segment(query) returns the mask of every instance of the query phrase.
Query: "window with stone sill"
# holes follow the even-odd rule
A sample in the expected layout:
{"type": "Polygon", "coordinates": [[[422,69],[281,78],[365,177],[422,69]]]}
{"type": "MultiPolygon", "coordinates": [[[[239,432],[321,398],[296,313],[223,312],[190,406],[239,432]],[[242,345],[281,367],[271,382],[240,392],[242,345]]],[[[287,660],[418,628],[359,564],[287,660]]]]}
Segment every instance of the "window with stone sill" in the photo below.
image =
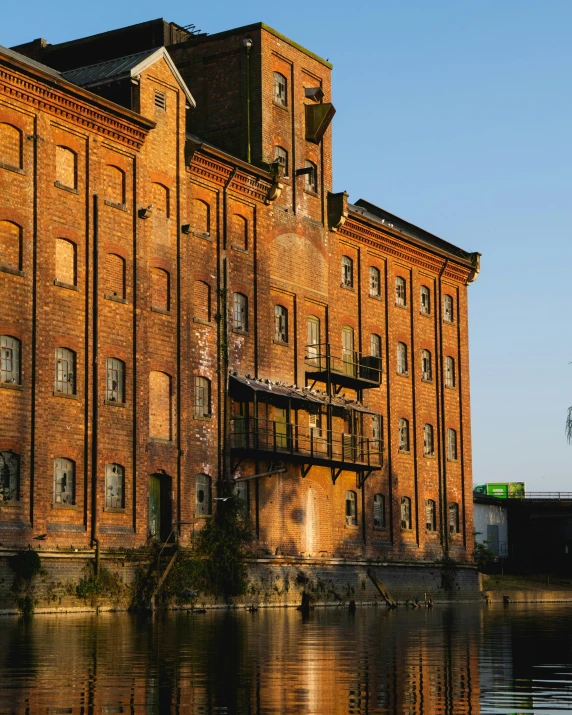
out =
{"type": "Polygon", "coordinates": [[[10,384],[17,385],[21,384],[20,361],[21,342],[16,338],[8,335],[2,335],[0,338],[0,382],[4,384],[10,384]]]}
{"type": "Polygon", "coordinates": [[[22,132],[16,127],[7,123],[0,123],[0,164],[14,169],[22,169],[22,150],[23,146],[22,137],[22,132]]]}
{"type": "Polygon", "coordinates": [[[449,388],[455,388],[455,361],[453,357],[447,356],[445,360],[445,386],[449,388]]]}
{"type": "Polygon", "coordinates": [[[124,500],[124,475],[125,471],[123,466],[116,463],[106,464],[105,471],[105,508],[110,509],[123,509],[125,505],[124,500]]]}
{"type": "Polygon", "coordinates": [[[457,460],[457,433],[455,429],[449,428],[447,431],[447,455],[449,460],[453,461],[457,460]]]}
{"type": "Polygon", "coordinates": [[[386,524],[385,511],[385,496],[379,493],[374,495],[373,505],[374,519],[374,528],[385,528],[386,524]]]}
{"type": "Polygon", "coordinates": [[[400,418],[398,422],[399,449],[400,452],[409,452],[410,450],[409,423],[408,419],[400,418]]]}
{"type": "Polygon", "coordinates": [[[408,375],[408,364],[407,347],[404,343],[400,342],[397,345],[397,373],[401,375],[408,375]]]}
{"type": "Polygon", "coordinates": [[[209,379],[201,376],[195,376],[194,383],[195,388],[194,403],[194,413],[195,417],[206,418],[211,418],[211,384],[209,379]]]}
{"type": "Polygon", "coordinates": [[[430,500],[426,500],[425,506],[426,510],[426,532],[436,532],[436,504],[434,500],[428,499],[430,500]]]}
{"type": "Polygon", "coordinates": [[[125,363],[117,358],[108,358],[106,362],[106,401],[114,403],[123,404],[125,401],[125,363]]]}
{"type": "Polygon", "coordinates": [[[421,355],[422,379],[426,381],[432,381],[432,357],[430,351],[423,349],[421,355]]]}
{"type": "Polygon", "coordinates": [[[369,295],[372,297],[380,297],[381,291],[381,287],[380,270],[374,266],[370,266],[369,271],[369,295]]]}
{"type": "Polygon", "coordinates": [[[431,309],[431,302],[430,291],[427,286],[421,286],[420,291],[420,312],[425,315],[430,315],[431,309]]]}
{"type": "Polygon", "coordinates": [[[424,456],[434,456],[434,432],[432,424],[424,424],[424,456]]]}
{"type": "Polygon", "coordinates": [[[20,501],[20,456],[10,450],[5,451],[0,451],[0,506],[4,503],[20,501]]]}
{"type": "Polygon", "coordinates": [[[77,187],[77,156],[75,152],[67,147],[63,146],[56,146],[56,182],[62,186],[75,190],[77,187]]]}
{"type": "Polygon", "coordinates": [[[285,76],[278,72],[274,72],[274,80],[273,101],[277,104],[281,106],[286,107],[288,103],[287,96],[287,80],[285,76]]]}
{"type": "Polygon", "coordinates": [[[397,276],[396,279],[396,295],[395,302],[397,306],[405,307],[407,303],[406,282],[404,278],[397,276]]]}
{"type": "Polygon", "coordinates": [[[283,177],[288,178],[289,173],[289,169],[288,152],[284,148],[280,146],[275,146],[275,155],[274,159],[277,164],[281,167],[283,177]]]}
{"type": "Polygon", "coordinates": [[[248,330],[248,306],[247,297],[241,293],[233,293],[233,328],[238,331],[245,332],[248,330]]]}
{"type": "Polygon", "coordinates": [[[459,509],[459,505],[456,503],[449,503],[449,531],[452,536],[460,532],[459,509]]]}
{"type": "Polygon", "coordinates": [[[353,288],[353,261],[349,256],[342,256],[341,267],[342,272],[341,275],[341,279],[342,285],[349,288],[353,288]]]}
{"type": "Polygon", "coordinates": [[[288,311],[283,305],[274,305],[274,338],[276,342],[287,343],[288,341],[288,311]]]}
{"type": "Polygon", "coordinates": [[[75,505],[75,465],[74,461],[69,459],[60,457],[54,460],[54,492],[53,503],[57,505],[75,505]]]}
{"type": "Polygon", "coordinates": [[[306,191],[317,194],[318,192],[318,172],[316,164],[308,160],[307,160],[304,165],[306,169],[312,170],[305,174],[305,187],[306,191]]]}
{"type": "Polygon", "coordinates": [[[454,323],[454,304],[452,296],[448,295],[444,295],[443,304],[443,318],[444,322],[450,323],[454,323]]]}
{"type": "Polygon", "coordinates": [[[55,373],[54,392],[66,395],[76,395],[76,353],[68,348],[59,347],[55,351],[55,373]]]}
{"type": "Polygon", "coordinates": [[[401,509],[401,529],[406,530],[411,530],[411,499],[408,497],[401,497],[401,501],[400,505],[401,509]]]}

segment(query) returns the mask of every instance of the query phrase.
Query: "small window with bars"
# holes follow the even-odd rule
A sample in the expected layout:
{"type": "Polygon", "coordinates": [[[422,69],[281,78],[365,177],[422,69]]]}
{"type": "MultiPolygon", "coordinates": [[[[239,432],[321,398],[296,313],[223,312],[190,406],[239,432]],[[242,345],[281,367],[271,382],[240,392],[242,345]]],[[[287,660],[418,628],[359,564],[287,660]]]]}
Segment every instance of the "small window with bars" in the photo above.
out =
{"type": "Polygon", "coordinates": [[[274,84],[273,101],[277,104],[281,106],[286,107],[288,102],[287,101],[287,81],[285,76],[280,73],[276,72],[274,74],[274,84]]]}
{"type": "Polygon", "coordinates": [[[20,341],[16,338],[3,334],[0,338],[0,383],[19,385],[21,380],[20,375],[20,341]]]}
{"type": "Polygon", "coordinates": [[[211,385],[210,380],[204,377],[199,376],[195,376],[195,380],[194,413],[195,417],[207,418],[211,417],[211,393],[210,395],[211,385]]]}
{"type": "Polygon", "coordinates": [[[71,460],[64,458],[56,458],[54,461],[54,504],[71,505],[75,505],[75,463],[71,460]]]}
{"type": "Polygon", "coordinates": [[[401,529],[406,530],[411,530],[411,499],[408,497],[401,497],[401,501],[400,505],[401,509],[401,529]]]}
{"type": "Polygon", "coordinates": [[[341,269],[342,267],[342,286],[352,288],[353,286],[353,261],[350,257],[346,256],[342,256],[341,269]]]}
{"type": "Polygon", "coordinates": [[[281,168],[283,177],[288,177],[289,167],[288,156],[288,152],[284,148],[280,146],[275,146],[275,161],[281,168]]]}
{"type": "Polygon", "coordinates": [[[431,309],[431,300],[430,291],[427,286],[421,286],[420,291],[420,312],[425,315],[430,315],[431,309]]]}
{"type": "Polygon", "coordinates": [[[57,348],[55,352],[55,378],[54,391],[59,394],[72,395],[76,395],[76,374],[75,370],[76,364],[76,356],[75,352],[66,348],[57,348]]]}
{"type": "Polygon", "coordinates": [[[124,467],[116,463],[106,464],[105,471],[105,508],[110,509],[123,509],[125,505],[124,500],[124,467]]]}
{"type": "Polygon", "coordinates": [[[4,502],[19,501],[20,497],[20,460],[19,455],[9,450],[5,451],[0,451],[0,505],[4,502]]]}
{"type": "Polygon", "coordinates": [[[154,104],[157,109],[164,111],[166,111],[166,93],[156,90],[154,92],[154,104]]]}
{"type": "Polygon", "coordinates": [[[274,338],[276,342],[284,343],[288,343],[288,311],[283,305],[274,305],[274,338]]]}
{"type": "Polygon", "coordinates": [[[434,456],[434,435],[433,426],[430,424],[424,424],[424,456],[434,456]]]}
{"type": "Polygon", "coordinates": [[[409,452],[410,448],[409,429],[409,421],[404,418],[400,418],[398,422],[399,449],[400,452],[409,452]]]}
{"type": "Polygon", "coordinates": [[[396,279],[396,297],[395,301],[397,306],[405,307],[407,299],[406,290],[406,282],[404,278],[397,276],[396,279]]]}
{"type": "Polygon", "coordinates": [[[379,297],[381,292],[381,285],[380,270],[374,266],[370,266],[369,271],[369,295],[372,297],[379,297]]]}
{"type": "Polygon", "coordinates": [[[452,323],[454,322],[454,304],[452,296],[448,295],[445,295],[443,301],[443,319],[445,322],[452,323]]]}
{"type": "Polygon", "coordinates": [[[384,495],[379,493],[374,495],[373,505],[374,517],[374,528],[385,528],[386,524],[385,515],[385,499],[384,495]]]}
{"type": "Polygon", "coordinates": [[[116,358],[108,358],[106,362],[106,401],[121,404],[125,403],[125,366],[124,362],[116,358]]]}
{"type": "Polygon", "coordinates": [[[433,379],[432,372],[432,359],[431,352],[427,350],[422,350],[421,356],[422,368],[422,379],[426,381],[430,381],[433,379]]]}
{"type": "Polygon", "coordinates": [[[346,511],[346,525],[351,526],[357,526],[357,495],[355,491],[346,491],[345,495],[346,511]]]}
{"type": "Polygon", "coordinates": [[[239,331],[246,332],[248,328],[247,298],[244,294],[238,293],[234,293],[233,298],[233,329],[239,331]]]}
{"type": "Polygon", "coordinates": [[[436,505],[434,500],[426,500],[425,506],[426,510],[426,531],[431,532],[436,532],[436,505]]]}

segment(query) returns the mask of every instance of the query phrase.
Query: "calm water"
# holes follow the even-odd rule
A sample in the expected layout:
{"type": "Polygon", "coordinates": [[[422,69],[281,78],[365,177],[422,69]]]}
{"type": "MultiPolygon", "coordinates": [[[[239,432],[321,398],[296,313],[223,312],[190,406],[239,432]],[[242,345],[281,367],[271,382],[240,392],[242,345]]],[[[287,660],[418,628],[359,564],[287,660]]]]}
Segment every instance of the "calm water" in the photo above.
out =
{"type": "Polygon", "coordinates": [[[306,621],[294,610],[266,610],[252,614],[242,611],[199,614],[169,614],[143,619],[127,614],[36,616],[30,621],[0,617],[0,714],[94,713],[173,714],[271,713],[372,714],[543,713],[572,712],[572,607],[511,606],[507,608],[470,606],[411,611],[365,608],[353,615],[344,610],[316,609],[306,621]]]}

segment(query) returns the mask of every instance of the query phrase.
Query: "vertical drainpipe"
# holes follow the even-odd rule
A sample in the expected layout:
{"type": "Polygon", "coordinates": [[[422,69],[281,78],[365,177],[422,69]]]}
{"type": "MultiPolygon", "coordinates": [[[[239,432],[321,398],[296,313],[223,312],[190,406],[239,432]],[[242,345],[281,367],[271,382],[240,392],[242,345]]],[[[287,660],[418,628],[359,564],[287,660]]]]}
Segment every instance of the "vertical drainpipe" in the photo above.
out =
{"type": "Polygon", "coordinates": [[[220,485],[226,476],[227,461],[229,412],[228,414],[229,352],[228,309],[228,273],[227,242],[228,190],[237,172],[237,166],[234,166],[223,188],[222,223],[222,248],[219,252],[218,288],[217,293],[217,313],[219,317],[217,326],[218,338],[218,405],[219,457],[218,481],[220,485]],[[221,286],[221,272],[222,274],[222,289],[221,286]]]}
{"type": "Polygon", "coordinates": [[[177,471],[177,532],[180,537],[181,530],[181,501],[182,497],[181,486],[182,462],[181,415],[181,182],[180,178],[181,168],[180,123],[180,98],[177,103],[176,132],[176,154],[177,158],[176,169],[176,229],[177,233],[176,246],[176,255],[177,259],[176,268],[177,273],[176,290],[177,312],[177,331],[176,335],[177,347],[177,370],[176,421],[177,471]]]}
{"type": "Polygon", "coordinates": [[[251,163],[251,108],[250,75],[250,52],[253,42],[249,37],[242,40],[246,51],[246,111],[247,133],[247,146],[246,159],[249,164],[251,163]]]}
{"type": "Polygon", "coordinates": [[[99,571],[99,541],[97,537],[97,479],[98,457],[98,271],[99,249],[98,243],[99,225],[99,202],[98,195],[94,193],[93,198],[93,345],[92,352],[93,356],[92,369],[92,454],[91,458],[92,476],[91,494],[92,498],[92,542],[96,548],[96,576],[99,571]]]}
{"type": "Polygon", "coordinates": [[[447,484],[446,472],[447,454],[445,416],[445,397],[443,369],[443,348],[442,325],[443,320],[442,309],[442,277],[449,263],[449,259],[447,257],[439,273],[437,286],[438,296],[437,316],[439,343],[439,362],[437,376],[439,381],[440,423],[440,439],[441,443],[439,451],[440,457],[440,511],[441,541],[444,553],[448,555],[449,547],[448,541],[447,484]]]}
{"type": "Polygon", "coordinates": [[[465,549],[467,548],[466,509],[465,472],[464,447],[464,431],[463,408],[461,377],[461,367],[462,363],[461,356],[461,335],[460,312],[459,291],[457,291],[456,301],[457,311],[457,384],[459,393],[459,434],[458,447],[461,472],[462,508],[462,515],[460,514],[463,532],[463,544],[465,549]]]}
{"type": "Polygon", "coordinates": [[[37,353],[37,253],[38,231],[38,147],[40,140],[38,133],[38,119],[37,114],[34,118],[33,151],[33,235],[32,258],[32,344],[31,367],[31,424],[30,435],[31,439],[30,458],[30,522],[33,528],[34,522],[34,498],[35,476],[35,443],[36,421],[36,391],[37,375],[36,371],[37,353]]]}
{"type": "MultiPolygon", "coordinates": [[[[362,269],[361,262],[361,251],[358,247],[357,254],[357,270],[356,275],[357,281],[358,322],[357,326],[358,330],[358,342],[357,373],[359,378],[360,370],[360,361],[363,351],[362,328],[362,286],[361,273],[362,269]]],[[[366,543],[366,522],[365,499],[365,483],[362,483],[361,490],[361,508],[362,516],[361,520],[362,526],[362,539],[365,546],[366,543]]],[[[361,414],[354,414],[354,425],[359,419],[360,425],[356,431],[361,438],[363,438],[363,418],[361,414]]],[[[324,183],[323,180],[323,142],[321,143],[322,173],[322,196],[324,183]]],[[[362,402],[363,390],[358,390],[356,396],[359,401],[362,402]]],[[[324,204],[322,201],[322,209],[324,204]]]]}
{"type": "Polygon", "coordinates": [[[386,389],[386,402],[387,424],[382,426],[383,429],[387,428],[387,440],[388,490],[389,502],[388,509],[390,541],[392,546],[394,543],[393,520],[393,512],[394,508],[393,501],[392,449],[391,444],[391,406],[390,393],[391,381],[390,374],[389,341],[389,298],[387,272],[387,260],[384,265],[385,323],[385,357],[386,389]]]}
{"type": "Polygon", "coordinates": [[[137,526],[137,436],[137,363],[137,307],[137,245],[138,222],[137,205],[137,157],[133,157],[132,206],[133,224],[132,263],[132,303],[133,307],[132,316],[132,348],[133,362],[131,371],[132,375],[132,479],[132,508],[133,530],[136,534],[137,526]]]}
{"type": "Polygon", "coordinates": [[[418,548],[420,544],[419,523],[419,508],[418,497],[419,493],[418,476],[417,432],[416,393],[416,388],[415,384],[417,367],[415,363],[415,341],[414,318],[413,281],[413,273],[410,271],[410,329],[411,351],[411,365],[412,409],[412,428],[410,438],[412,437],[414,474],[415,517],[416,541],[418,548]]]}

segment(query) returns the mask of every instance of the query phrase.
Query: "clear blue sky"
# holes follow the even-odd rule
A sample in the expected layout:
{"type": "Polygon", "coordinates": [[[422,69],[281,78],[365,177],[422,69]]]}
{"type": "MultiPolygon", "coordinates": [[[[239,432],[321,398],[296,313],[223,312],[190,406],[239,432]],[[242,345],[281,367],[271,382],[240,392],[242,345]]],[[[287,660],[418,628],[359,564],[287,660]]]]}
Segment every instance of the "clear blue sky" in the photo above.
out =
{"type": "Polygon", "coordinates": [[[183,25],[193,23],[209,34],[261,20],[334,63],[334,189],[349,191],[351,201],[362,197],[469,250],[483,253],[481,275],[469,291],[474,472],[474,481],[525,480],[530,489],[572,490],[572,447],[566,444],[564,426],[567,407],[572,403],[572,341],[568,308],[572,269],[572,141],[572,42],[572,2],[568,0],[386,0],[359,2],[291,0],[287,3],[227,1],[193,3],[170,0],[160,2],[41,2],[3,3],[0,43],[9,46],[41,36],[55,43],[162,16],[183,25]]]}

